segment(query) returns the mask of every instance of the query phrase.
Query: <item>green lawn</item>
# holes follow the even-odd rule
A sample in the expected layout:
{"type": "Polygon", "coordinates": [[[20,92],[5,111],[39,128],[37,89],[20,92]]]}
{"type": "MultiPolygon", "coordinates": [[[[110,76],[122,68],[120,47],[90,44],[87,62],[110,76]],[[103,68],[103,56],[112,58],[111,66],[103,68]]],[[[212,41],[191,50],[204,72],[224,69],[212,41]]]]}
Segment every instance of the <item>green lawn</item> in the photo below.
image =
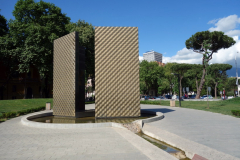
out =
{"type": "MultiPolygon", "coordinates": [[[[51,98],[46,98],[44,99],[26,99],[8,100],[0,100],[0,116],[2,116],[2,113],[12,112],[27,111],[28,109],[32,109],[35,108],[35,109],[39,107],[44,107],[46,106],[46,102],[50,102],[51,104],[51,109],[53,106],[53,99],[51,98]]],[[[85,102],[85,104],[87,104],[96,103],[93,101],[89,102],[85,102]]],[[[0,118],[0,122],[5,121],[6,119],[6,118],[0,118]]],[[[18,112],[17,115],[19,115],[18,112]]]]}
{"type": "MultiPolygon", "coordinates": [[[[240,110],[240,97],[232,99],[221,101],[209,101],[209,109],[207,109],[208,105],[207,106],[207,101],[181,101],[181,107],[185,108],[189,108],[194,109],[207,111],[224,114],[227,115],[232,115],[233,117],[231,110],[240,110]]],[[[141,101],[141,104],[152,104],[159,105],[161,102],[161,105],[168,106],[170,106],[170,102],[168,101],[141,101]]],[[[176,101],[176,106],[179,107],[179,101],[176,101]]]]}
{"type": "Polygon", "coordinates": [[[46,106],[46,102],[50,102],[52,108],[53,100],[52,98],[47,98],[45,99],[24,99],[8,100],[0,100],[0,115],[3,112],[17,112],[19,111],[33,108],[42,107],[46,106]]]}
{"type": "MultiPolygon", "coordinates": [[[[229,99],[231,100],[217,101],[209,101],[209,109],[207,109],[207,101],[181,101],[181,107],[185,108],[189,108],[213,112],[220,113],[227,115],[232,115],[231,109],[232,110],[240,110],[240,96],[239,98],[229,99]]],[[[0,100],[0,116],[2,112],[16,112],[28,109],[40,107],[44,107],[46,105],[46,101],[51,103],[51,108],[53,105],[53,100],[54,99],[51,98],[47,99],[28,99],[8,100],[0,100]]],[[[152,104],[159,105],[161,102],[161,105],[167,106],[171,105],[169,101],[141,101],[141,104],[152,104]]],[[[179,106],[179,102],[177,101],[176,100],[176,104],[177,108],[179,106]]],[[[86,104],[93,103],[95,102],[85,102],[86,104]]]]}

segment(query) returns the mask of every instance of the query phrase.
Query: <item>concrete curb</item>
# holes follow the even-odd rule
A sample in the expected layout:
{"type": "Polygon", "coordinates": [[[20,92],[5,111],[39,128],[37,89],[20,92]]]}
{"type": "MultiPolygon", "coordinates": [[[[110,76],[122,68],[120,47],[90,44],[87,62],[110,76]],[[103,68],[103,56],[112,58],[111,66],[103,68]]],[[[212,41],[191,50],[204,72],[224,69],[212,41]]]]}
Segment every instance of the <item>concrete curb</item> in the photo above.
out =
{"type": "MultiPolygon", "coordinates": [[[[86,128],[92,128],[111,127],[115,127],[125,129],[127,128],[123,127],[121,123],[110,122],[102,123],[83,123],[73,124],[69,123],[65,124],[57,123],[46,123],[34,122],[27,119],[36,118],[47,116],[52,116],[53,111],[52,110],[50,111],[43,111],[32,113],[22,117],[21,119],[21,123],[24,125],[31,127],[40,128],[46,128],[61,129],[86,128]]],[[[163,118],[164,116],[161,112],[145,111],[141,111],[144,113],[152,114],[156,114],[157,116],[146,119],[141,120],[137,120],[131,123],[138,123],[142,129],[143,124],[159,120],[163,118]]]]}
{"type": "Polygon", "coordinates": [[[164,118],[164,114],[160,112],[156,112],[152,111],[141,110],[141,113],[151,114],[155,114],[157,116],[149,118],[140,120],[133,121],[132,124],[136,124],[142,131],[142,128],[144,124],[144,123],[148,123],[160,120],[164,118]]]}
{"type": "Polygon", "coordinates": [[[150,143],[146,140],[137,135],[132,132],[128,130],[114,129],[115,131],[130,143],[136,148],[139,150],[150,159],[153,160],[178,160],[178,159],[166,152],[162,150],[156,146],[150,143]]]}
{"type": "Polygon", "coordinates": [[[146,125],[145,124],[142,130],[143,133],[151,137],[169,144],[182,150],[183,150],[188,158],[192,159],[195,154],[197,154],[205,158],[213,160],[240,160],[240,159],[216,150],[206,146],[187,139],[181,137],[172,133],[166,131],[152,126],[146,125]]]}
{"type": "MultiPolygon", "coordinates": [[[[180,101],[220,101],[223,99],[207,99],[209,100],[205,99],[184,99],[180,101]]],[[[163,101],[170,101],[174,99],[161,99],[162,102],[163,101]]],[[[156,99],[148,99],[151,101],[161,101],[157,99],[156,99]]],[[[179,101],[177,98],[175,101],[179,101]]],[[[140,100],[143,101],[145,100],[140,100]]]]}

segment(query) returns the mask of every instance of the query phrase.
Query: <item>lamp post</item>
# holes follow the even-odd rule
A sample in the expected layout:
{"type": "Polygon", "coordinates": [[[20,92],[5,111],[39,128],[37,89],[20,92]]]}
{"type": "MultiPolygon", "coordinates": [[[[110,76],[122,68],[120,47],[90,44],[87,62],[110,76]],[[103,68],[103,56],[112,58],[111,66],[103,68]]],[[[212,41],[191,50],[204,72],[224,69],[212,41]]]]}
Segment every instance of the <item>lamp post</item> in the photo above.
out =
{"type": "Polygon", "coordinates": [[[180,78],[179,74],[174,73],[170,73],[178,76],[179,88],[179,105],[181,108],[181,104],[180,93],[180,78]]]}

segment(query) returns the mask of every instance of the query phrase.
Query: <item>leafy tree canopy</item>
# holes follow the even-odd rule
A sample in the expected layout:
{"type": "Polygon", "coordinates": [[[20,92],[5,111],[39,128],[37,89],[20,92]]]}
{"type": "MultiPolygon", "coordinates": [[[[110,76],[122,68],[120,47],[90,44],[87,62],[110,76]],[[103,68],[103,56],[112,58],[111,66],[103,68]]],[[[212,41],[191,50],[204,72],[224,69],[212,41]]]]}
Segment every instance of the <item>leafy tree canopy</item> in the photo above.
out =
{"type": "MultiPolygon", "coordinates": [[[[94,37],[95,35],[94,28],[91,23],[90,25],[89,23],[84,21],[85,20],[78,20],[78,22],[68,24],[66,27],[69,33],[76,31],[79,33],[79,38],[80,46],[81,46],[85,47],[85,51],[86,73],[86,77],[90,76],[93,79],[95,76],[95,62],[94,55],[95,57],[94,46],[94,37]]],[[[94,89],[94,86],[93,87],[94,89]]]]}
{"type": "Polygon", "coordinates": [[[185,41],[186,48],[191,49],[195,52],[203,55],[202,62],[202,67],[203,71],[202,72],[202,76],[199,87],[198,86],[197,94],[196,98],[200,98],[201,91],[203,87],[205,82],[206,70],[207,65],[210,59],[211,61],[212,57],[213,54],[219,52],[217,51],[223,48],[228,48],[236,43],[233,39],[232,37],[229,37],[222,32],[220,31],[216,31],[212,32],[208,31],[201,31],[203,32],[198,32],[193,35],[188,39],[185,41]]]}
{"type": "Polygon", "coordinates": [[[167,93],[171,93],[174,88],[175,93],[177,91],[175,90],[176,88],[178,92],[178,87],[174,87],[172,86],[177,86],[179,85],[175,83],[177,82],[175,79],[174,74],[173,76],[171,67],[175,64],[173,63],[167,63],[163,68],[163,75],[162,77],[158,79],[158,85],[159,85],[158,89],[158,93],[160,94],[167,93]]]}
{"type": "Polygon", "coordinates": [[[149,62],[145,60],[143,60],[140,64],[140,81],[145,83],[145,87],[147,88],[144,88],[148,91],[153,87],[157,89],[158,88],[157,85],[157,80],[161,77],[163,76],[163,67],[161,67],[157,64],[159,63],[153,62],[149,62]]]}
{"type": "Polygon", "coordinates": [[[7,21],[3,15],[0,15],[0,37],[1,37],[7,34],[9,29],[7,23],[7,21]]]}
{"type": "Polygon", "coordinates": [[[66,24],[70,23],[70,18],[61,12],[61,9],[53,4],[41,1],[39,2],[34,2],[34,0],[19,0],[16,4],[13,13],[15,20],[10,20],[9,24],[10,30],[10,36],[15,47],[11,52],[12,56],[18,57],[19,65],[19,72],[28,72],[30,65],[33,65],[37,67],[40,74],[43,78],[47,75],[51,75],[52,71],[53,53],[53,41],[58,38],[68,33],[65,27],[66,24]]]}
{"type": "Polygon", "coordinates": [[[206,54],[206,57],[205,57],[207,61],[211,60],[212,58],[213,53],[217,53],[218,51],[219,50],[223,48],[228,48],[236,43],[232,37],[229,37],[222,32],[220,31],[216,31],[212,32],[208,31],[201,31],[203,32],[198,32],[193,35],[185,42],[187,49],[193,49],[193,51],[198,53],[205,54],[206,54]]]}
{"type": "Polygon", "coordinates": [[[226,71],[232,68],[232,65],[226,64],[214,64],[210,65],[207,69],[208,73],[207,80],[213,83],[214,83],[215,97],[216,99],[217,97],[217,89],[218,85],[222,85],[220,84],[228,82],[227,81],[227,76],[226,71]]]}
{"type": "Polygon", "coordinates": [[[179,75],[180,81],[179,79],[180,83],[179,81],[180,85],[180,96],[182,96],[182,80],[184,76],[185,73],[190,69],[191,69],[191,64],[181,63],[174,63],[171,68],[172,72],[179,75]]]}

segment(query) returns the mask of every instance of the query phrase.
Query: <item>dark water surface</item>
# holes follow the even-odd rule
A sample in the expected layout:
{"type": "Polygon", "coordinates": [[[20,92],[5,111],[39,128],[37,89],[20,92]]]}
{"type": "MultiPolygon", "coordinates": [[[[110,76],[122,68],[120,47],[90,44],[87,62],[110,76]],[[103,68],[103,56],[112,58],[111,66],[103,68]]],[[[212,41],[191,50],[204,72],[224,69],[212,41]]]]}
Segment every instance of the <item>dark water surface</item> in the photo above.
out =
{"type": "Polygon", "coordinates": [[[63,117],[49,116],[37,118],[31,119],[28,120],[38,122],[45,123],[102,123],[107,122],[124,123],[130,123],[136,120],[150,118],[150,117],[154,117],[156,115],[146,114],[141,114],[141,116],[140,117],[132,118],[100,118],[96,119],[95,117],[89,117],[77,118],[63,117]]]}
{"type": "MultiPolygon", "coordinates": [[[[170,145],[161,141],[150,137],[146,135],[141,132],[136,134],[138,135],[154,145],[163,150],[169,153],[173,153],[180,152],[181,150],[170,145]]],[[[180,159],[183,160],[192,160],[188,158],[183,158],[185,159],[180,159]]]]}

